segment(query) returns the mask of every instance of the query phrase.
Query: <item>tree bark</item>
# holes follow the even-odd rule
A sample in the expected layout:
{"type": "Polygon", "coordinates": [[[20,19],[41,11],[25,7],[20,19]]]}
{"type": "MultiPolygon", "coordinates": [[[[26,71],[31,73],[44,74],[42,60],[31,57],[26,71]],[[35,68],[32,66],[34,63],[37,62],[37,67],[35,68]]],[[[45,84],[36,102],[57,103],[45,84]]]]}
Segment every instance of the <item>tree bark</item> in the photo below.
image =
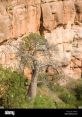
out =
{"type": "Polygon", "coordinates": [[[37,64],[34,65],[34,70],[33,70],[31,83],[28,90],[28,96],[31,98],[29,99],[34,99],[36,97],[37,91],[37,81],[39,72],[39,68],[37,64]]]}

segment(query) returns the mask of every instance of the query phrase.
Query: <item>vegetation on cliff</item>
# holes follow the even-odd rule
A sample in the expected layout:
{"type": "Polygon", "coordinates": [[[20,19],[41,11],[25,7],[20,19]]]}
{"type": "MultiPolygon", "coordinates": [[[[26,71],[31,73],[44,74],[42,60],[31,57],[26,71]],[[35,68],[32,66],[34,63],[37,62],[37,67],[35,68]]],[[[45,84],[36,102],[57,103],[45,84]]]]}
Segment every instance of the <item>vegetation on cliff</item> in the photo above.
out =
{"type": "MultiPolygon", "coordinates": [[[[64,87],[65,86],[59,86],[58,84],[54,84],[54,82],[49,80],[47,84],[46,84],[43,82],[40,85],[40,82],[38,82],[38,92],[36,97],[35,100],[30,102],[27,94],[27,90],[25,86],[25,83],[26,81],[23,75],[18,73],[14,71],[12,72],[11,70],[7,69],[7,70],[0,67],[0,106],[3,106],[5,108],[77,108],[81,106],[82,104],[82,80],[76,82],[74,81],[70,82],[71,84],[69,88],[69,84],[64,87]]],[[[42,79],[40,77],[40,81],[43,81],[44,80],[42,79]]],[[[47,75],[47,79],[48,81],[48,77],[47,75]]]]}
{"type": "Polygon", "coordinates": [[[24,63],[32,69],[32,77],[30,81],[30,83],[27,77],[26,79],[23,73],[24,72],[18,72],[10,70],[12,69],[0,67],[0,106],[2,106],[5,108],[79,108],[82,104],[82,80],[75,81],[69,80],[71,81],[64,86],[60,86],[60,85],[58,82],[59,79],[64,78],[64,75],[60,72],[56,70],[57,66],[57,63],[52,63],[47,60],[47,63],[40,61],[37,58],[36,53],[41,52],[43,52],[45,56],[46,51],[48,53],[47,56],[49,56],[48,50],[46,43],[46,41],[44,37],[37,34],[33,34],[33,33],[28,36],[23,38],[24,40],[24,45],[22,45],[20,49],[19,56],[22,56],[22,59],[24,63]],[[51,72],[51,76],[49,73],[47,73],[49,65],[51,65],[51,67],[55,68],[56,72],[55,70],[56,73],[51,72]],[[47,69],[42,69],[45,68],[47,69]]]}

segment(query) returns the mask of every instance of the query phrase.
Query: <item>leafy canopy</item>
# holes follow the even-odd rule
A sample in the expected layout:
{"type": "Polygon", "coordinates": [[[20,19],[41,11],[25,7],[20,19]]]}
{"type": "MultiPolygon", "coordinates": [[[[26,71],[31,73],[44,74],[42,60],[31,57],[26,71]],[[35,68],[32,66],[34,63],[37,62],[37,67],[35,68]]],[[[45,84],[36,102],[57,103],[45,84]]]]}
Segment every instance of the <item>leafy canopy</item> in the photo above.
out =
{"type": "Polygon", "coordinates": [[[30,33],[29,36],[28,36],[24,38],[25,44],[25,48],[29,51],[35,51],[39,49],[43,44],[44,46],[46,41],[45,37],[35,33],[30,33]]]}

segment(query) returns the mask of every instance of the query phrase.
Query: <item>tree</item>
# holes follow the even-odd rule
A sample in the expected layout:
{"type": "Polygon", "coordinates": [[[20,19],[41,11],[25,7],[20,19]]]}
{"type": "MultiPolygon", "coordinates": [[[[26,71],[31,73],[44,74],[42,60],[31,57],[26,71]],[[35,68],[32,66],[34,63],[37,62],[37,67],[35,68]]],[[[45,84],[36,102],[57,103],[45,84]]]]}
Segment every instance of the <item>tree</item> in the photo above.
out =
{"type": "MultiPolygon", "coordinates": [[[[46,46],[45,42],[46,44],[46,39],[44,37],[34,33],[31,33],[30,35],[24,38],[24,45],[27,51],[26,58],[30,59],[28,58],[30,58],[31,63],[30,66],[31,64],[32,74],[32,78],[31,83],[28,90],[28,94],[32,100],[36,95],[37,89],[37,81],[40,69],[42,66],[41,61],[40,63],[36,57],[36,53],[39,51],[45,51],[46,49],[45,44],[46,46]]],[[[27,64],[29,61],[28,59],[27,64]]]]}
{"type": "MultiPolygon", "coordinates": [[[[20,48],[15,47],[18,49],[19,49],[18,57],[19,55],[21,59],[21,64],[22,62],[23,66],[26,66],[26,63],[32,70],[32,77],[31,82],[28,89],[28,96],[31,98],[29,99],[34,99],[36,97],[37,89],[37,81],[39,73],[43,67],[52,66],[57,69],[60,65],[59,65],[57,60],[54,59],[54,62],[52,61],[50,57],[51,57],[49,50],[53,48],[51,47],[52,48],[48,47],[47,40],[44,38],[45,37],[38,34],[34,33],[30,33],[32,34],[21,36],[23,37],[19,38],[23,40],[22,46],[21,44],[20,48]],[[39,61],[37,57],[36,58],[36,54],[39,52],[42,52],[45,57],[47,61],[48,62],[43,62],[44,60],[43,61],[39,61]]],[[[54,48],[53,46],[54,52],[56,51],[57,53],[57,49],[56,47],[54,48]]],[[[58,72],[59,74],[59,71],[58,72]]]]}

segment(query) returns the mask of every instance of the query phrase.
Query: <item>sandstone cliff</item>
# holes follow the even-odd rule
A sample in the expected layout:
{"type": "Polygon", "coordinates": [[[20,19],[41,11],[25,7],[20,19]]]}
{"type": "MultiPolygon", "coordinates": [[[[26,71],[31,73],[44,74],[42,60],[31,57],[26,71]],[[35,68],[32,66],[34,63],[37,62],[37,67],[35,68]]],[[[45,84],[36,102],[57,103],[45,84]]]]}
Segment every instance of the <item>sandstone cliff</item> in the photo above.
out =
{"type": "Polygon", "coordinates": [[[0,0],[0,64],[1,64],[6,67],[10,67],[16,70],[23,66],[20,63],[21,59],[17,54],[18,50],[13,46],[16,46],[20,48],[21,42],[20,37],[24,35],[24,34],[28,34],[31,32],[36,32],[42,34],[44,34],[48,42],[49,47],[53,47],[51,51],[50,49],[51,55],[51,61],[55,61],[56,60],[61,64],[62,68],[62,70],[66,75],[67,76],[74,78],[81,78],[82,76],[82,0],[0,0]],[[54,47],[56,48],[57,52],[54,51],[54,47]],[[8,44],[10,43],[11,45],[8,44]]]}

